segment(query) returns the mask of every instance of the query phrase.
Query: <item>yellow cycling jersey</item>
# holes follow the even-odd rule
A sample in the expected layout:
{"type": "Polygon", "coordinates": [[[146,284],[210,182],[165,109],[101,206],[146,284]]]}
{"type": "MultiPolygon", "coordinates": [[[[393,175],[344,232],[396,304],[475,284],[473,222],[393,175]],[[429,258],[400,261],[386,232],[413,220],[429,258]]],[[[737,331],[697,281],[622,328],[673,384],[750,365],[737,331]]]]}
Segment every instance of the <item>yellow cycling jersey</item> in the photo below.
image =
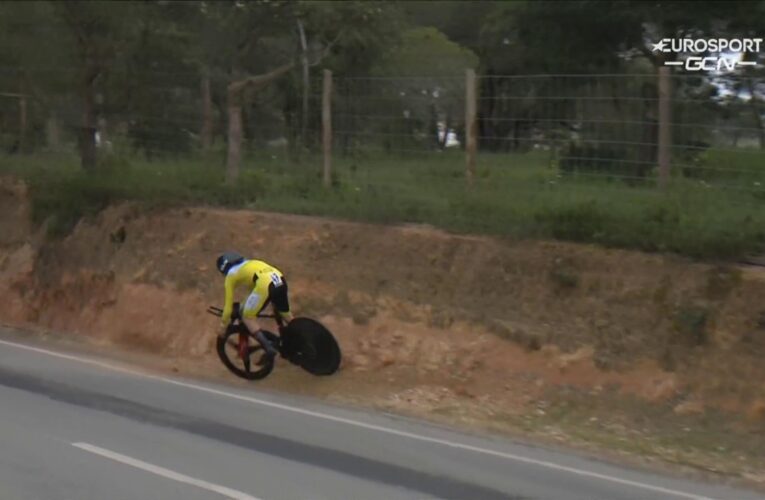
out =
{"type": "Polygon", "coordinates": [[[232,314],[234,297],[234,289],[245,286],[252,287],[253,293],[263,298],[263,303],[268,296],[270,284],[281,285],[283,278],[283,274],[276,268],[265,262],[258,260],[245,260],[245,261],[231,268],[228,272],[225,278],[225,302],[223,312],[221,318],[224,324],[228,323],[232,314]]]}

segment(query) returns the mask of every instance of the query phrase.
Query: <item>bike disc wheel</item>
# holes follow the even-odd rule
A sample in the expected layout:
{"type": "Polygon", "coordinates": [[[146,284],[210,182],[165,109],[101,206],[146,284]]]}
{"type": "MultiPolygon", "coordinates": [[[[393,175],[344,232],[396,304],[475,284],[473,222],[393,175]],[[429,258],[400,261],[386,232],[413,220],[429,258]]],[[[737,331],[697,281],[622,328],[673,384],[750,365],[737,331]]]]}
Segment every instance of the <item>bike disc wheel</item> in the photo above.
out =
{"type": "Polygon", "coordinates": [[[288,360],[300,366],[311,374],[322,376],[334,374],[339,368],[342,356],[339,345],[334,337],[328,329],[318,322],[309,318],[296,318],[283,330],[282,339],[283,353],[288,360]]]}

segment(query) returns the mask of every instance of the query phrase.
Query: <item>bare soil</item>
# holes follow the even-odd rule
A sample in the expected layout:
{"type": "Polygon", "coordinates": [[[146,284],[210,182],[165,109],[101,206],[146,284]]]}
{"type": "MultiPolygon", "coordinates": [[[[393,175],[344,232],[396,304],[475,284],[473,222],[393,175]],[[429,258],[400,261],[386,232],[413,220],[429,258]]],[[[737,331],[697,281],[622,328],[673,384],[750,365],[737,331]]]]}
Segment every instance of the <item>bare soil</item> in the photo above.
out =
{"type": "Polygon", "coordinates": [[[723,263],[698,263],[675,256],[605,249],[586,245],[454,235],[426,227],[369,225],[302,216],[195,208],[146,210],[134,205],[115,206],[80,224],[64,240],[46,241],[30,222],[25,186],[8,179],[0,182],[0,322],[29,330],[50,329],[100,346],[159,356],[168,370],[226,376],[213,351],[217,319],[204,313],[207,306],[223,301],[222,281],[213,264],[216,254],[230,249],[271,262],[287,274],[295,313],[318,318],[337,335],[345,356],[341,372],[330,378],[313,378],[290,367],[281,367],[260,386],[378,408],[467,427],[541,437],[552,441],[689,466],[717,474],[764,482],[765,458],[765,307],[765,273],[723,263]]]}

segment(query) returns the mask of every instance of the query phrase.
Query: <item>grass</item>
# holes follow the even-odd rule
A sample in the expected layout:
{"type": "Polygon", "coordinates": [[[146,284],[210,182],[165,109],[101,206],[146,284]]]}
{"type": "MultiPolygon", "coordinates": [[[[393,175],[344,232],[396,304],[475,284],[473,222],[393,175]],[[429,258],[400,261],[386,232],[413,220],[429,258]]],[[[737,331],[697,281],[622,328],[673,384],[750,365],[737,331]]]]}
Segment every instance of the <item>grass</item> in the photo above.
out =
{"type": "Polygon", "coordinates": [[[661,192],[651,183],[630,186],[621,181],[583,176],[562,177],[550,165],[549,152],[531,152],[526,154],[480,155],[474,187],[468,189],[464,181],[464,157],[460,152],[428,153],[401,156],[372,153],[335,157],[332,189],[322,189],[318,158],[309,158],[298,165],[277,154],[262,154],[245,159],[240,180],[233,186],[223,185],[222,154],[150,161],[136,159],[112,161],[90,176],[79,169],[77,158],[71,154],[0,157],[0,173],[10,173],[24,178],[31,187],[34,217],[38,223],[48,219],[52,234],[65,234],[81,217],[93,215],[112,202],[131,200],[154,205],[203,204],[330,216],[377,223],[424,222],[452,231],[539,238],[552,238],[651,251],[667,251],[700,258],[733,258],[761,250],[765,239],[765,216],[763,191],[752,190],[765,176],[755,176],[765,155],[709,151],[701,161],[721,163],[728,161],[747,175],[723,179],[725,188],[713,187],[719,179],[675,178],[668,190],[661,192]]]}

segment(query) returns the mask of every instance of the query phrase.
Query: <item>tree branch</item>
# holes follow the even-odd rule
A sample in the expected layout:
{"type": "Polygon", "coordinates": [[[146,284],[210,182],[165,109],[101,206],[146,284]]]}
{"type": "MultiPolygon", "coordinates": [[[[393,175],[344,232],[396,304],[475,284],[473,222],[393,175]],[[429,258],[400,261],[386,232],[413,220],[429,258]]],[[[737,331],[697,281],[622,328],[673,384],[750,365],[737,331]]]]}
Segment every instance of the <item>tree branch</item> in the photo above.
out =
{"type": "Polygon", "coordinates": [[[64,2],[61,6],[62,17],[72,30],[73,30],[78,43],[84,53],[87,46],[85,39],[86,38],[81,26],[72,10],[72,3],[64,2]]]}
{"type": "Polygon", "coordinates": [[[312,67],[321,63],[324,58],[328,56],[334,46],[339,40],[343,34],[342,30],[337,35],[325,48],[320,51],[320,54],[316,61],[308,64],[312,67]]]}
{"type": "MultiPolygon", "coordinates": [[[[295,67],[296,63],[294,60],[291,62],[280,66],[269,72],[258,75],[245,78],[231,82],[228,86],[228,91],[235,94],[239,93],[246,88],[258,89],[267,85],[271,82],[289,71],[295,67]]],[[[315,61],[309,63],[309,66],[317,66],[328,55],[333,47],[341,37],[342,33],[340,31],[333,41],[321,50],[319,55],[315,61]]]]}
{"type": "Polygon", "coordinates": [[[262,88],[272,81],[291,70],[295,66],[295,62],[290,62],[279,67],[267,73],[246,78],[232,82],[228,86],[228,90],[231,92],[239,92],[247,87],[262,88]]]}

